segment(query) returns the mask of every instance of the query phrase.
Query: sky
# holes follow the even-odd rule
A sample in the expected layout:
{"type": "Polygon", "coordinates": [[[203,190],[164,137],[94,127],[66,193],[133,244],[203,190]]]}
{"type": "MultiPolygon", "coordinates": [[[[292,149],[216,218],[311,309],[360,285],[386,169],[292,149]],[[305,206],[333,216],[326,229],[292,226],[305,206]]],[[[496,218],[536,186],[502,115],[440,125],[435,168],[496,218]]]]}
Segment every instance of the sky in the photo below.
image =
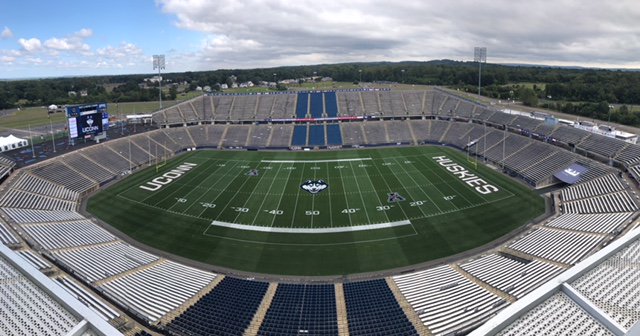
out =
{"type": "Polygon", "coordinates": [[[175,72],[241,68],[252,68],[329,63],[383,61],[426,61],[435,59],[472,60],[474,46],[486,46],[488,63],[517,63],[614,68],[640,68],[640,4],[635,0],[604,1],[542,0],[515,1],[511,0],[405,0],[396,2],[388,0],[155,0],[71,1],[8,0],[0,2],[0,79],[142,73],[153,73],[152,58],[153,54],[165,54],[167,72],[175,72]]]}

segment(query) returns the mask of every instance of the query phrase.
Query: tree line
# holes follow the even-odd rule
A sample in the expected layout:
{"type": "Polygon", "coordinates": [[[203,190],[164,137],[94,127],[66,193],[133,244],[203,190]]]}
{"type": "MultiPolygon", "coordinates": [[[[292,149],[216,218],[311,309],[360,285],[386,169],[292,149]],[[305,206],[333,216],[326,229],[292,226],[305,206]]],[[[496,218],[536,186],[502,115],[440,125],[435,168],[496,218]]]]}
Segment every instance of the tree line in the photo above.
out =
{"type": "MultiPolygon", "coordinates": [[[[485,64],[482,68],[482,94],[491,98],[520,100],[526,105],[547,107],[568,113],[636,125],[640,122],[630,106],[640,104],[640,73],[633,71],[535,66],[515,66],[492,64],[485,64]],[[615,104],[613,110],[608,107],[615,104]]],[[[188,83],[183,89],[188,90],[227,82],[230,76],[235,76],[238,82],[269,82],[315,76],[329,77],[341,82],[375,81],[446,86],[470,92],[477,92],[478,78],[478,64],[474,62],[462,62],[446,60],[424,62],[385,62],[328,64],[255,69],[227,69],[212,71],[173,73],[163,74],[164,83],[188,83]]],[[[0,109],[38,105],[80,103],[102,101],[113,102],[148,101],[157,99],[157,84],[138,85],[154,74],[137,74],[133,75],[52,78],[33,80],[0,81],[0,109]],[[70,97],[67,92],[87,90],[87,97],[70,97]]],[[[174,99],[178,91],[176,86],[169,86],[163,91],[164,99],[174,99]]]]}

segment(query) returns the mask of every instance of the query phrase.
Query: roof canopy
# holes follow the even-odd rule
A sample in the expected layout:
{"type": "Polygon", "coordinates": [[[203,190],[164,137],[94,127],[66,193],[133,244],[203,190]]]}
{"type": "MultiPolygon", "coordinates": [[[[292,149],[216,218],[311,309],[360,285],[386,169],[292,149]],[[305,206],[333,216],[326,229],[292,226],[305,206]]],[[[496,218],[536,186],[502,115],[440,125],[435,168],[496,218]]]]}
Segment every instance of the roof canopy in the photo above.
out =
{"type": "Polygon", "coordinates": [[[564,182],[569,184],[573,184],[577,183],[580,179],[581,175],[588,171],[588,168],[585,167],[576,163],[574,163],[568,167],[554,174],[554,176],[564,182]]]}

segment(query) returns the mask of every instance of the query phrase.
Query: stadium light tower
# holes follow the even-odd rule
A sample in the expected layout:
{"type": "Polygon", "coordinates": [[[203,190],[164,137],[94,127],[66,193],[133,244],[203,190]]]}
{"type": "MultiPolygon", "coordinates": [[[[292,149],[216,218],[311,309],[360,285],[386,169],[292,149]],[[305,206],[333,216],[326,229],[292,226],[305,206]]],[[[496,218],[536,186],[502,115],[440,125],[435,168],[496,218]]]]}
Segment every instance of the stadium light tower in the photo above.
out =
{"type": "Polygon", "coordinates": [[[478,62],[479,69],[478,90],[478,95],[482,94],[481,93],[481,64],[486,62],[487,48],[485,47],[475,47],[474,50],[474,62],[478,62]]]}
{"type": "Polygon", "coordinates": [[[165,55],[153,55],[153,70],[158,69],[159,91],[159,106],[161,110],[162,108],[162,90],[161,83],[162,79],[161,74],[161,70],[165,70],[165,55]]]}

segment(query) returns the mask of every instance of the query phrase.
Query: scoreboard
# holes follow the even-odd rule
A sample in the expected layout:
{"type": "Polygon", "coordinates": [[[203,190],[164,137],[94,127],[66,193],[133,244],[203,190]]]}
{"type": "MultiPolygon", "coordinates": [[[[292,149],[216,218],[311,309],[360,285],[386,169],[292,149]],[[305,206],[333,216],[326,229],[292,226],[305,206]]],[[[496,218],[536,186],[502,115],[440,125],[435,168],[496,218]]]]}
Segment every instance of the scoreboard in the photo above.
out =
{"type": "Polygon", "coordinates": [[[95,104],[68,106],[66,111],[68,122],[70,138],[87,138],[107,130],[109,116],[107,112],[107,103],[99,103],[95,104]]]}

